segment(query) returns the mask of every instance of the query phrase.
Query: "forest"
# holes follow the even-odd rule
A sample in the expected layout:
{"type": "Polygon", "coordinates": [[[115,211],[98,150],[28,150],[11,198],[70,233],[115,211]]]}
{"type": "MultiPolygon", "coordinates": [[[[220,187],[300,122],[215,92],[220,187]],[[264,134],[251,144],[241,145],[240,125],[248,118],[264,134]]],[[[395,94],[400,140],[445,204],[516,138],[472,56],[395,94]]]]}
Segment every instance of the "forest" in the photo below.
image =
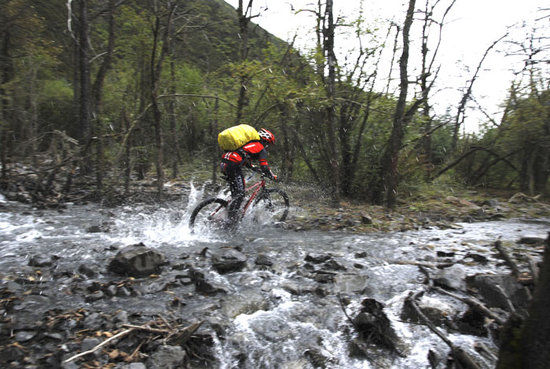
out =
{"type": "Polygon", "coordinates": [[[535,22],[510,25],[508,32],[488,43],[473,65],[458,66],[463,80],[458,86],[445,86],[441,49],[458,0],[406,0],[397,22],[382,19],[371,23],[362,11],[350,18],[337,15],[334,0],[312,1],[308,8],[292,8],[295,15],[308,14],[314,21],[309,48],[298,47],[298,36],[283,41],[255,23],[263,10],[255,0],[238,0],[236,8],[221,0],[0,0],[0,215],[0,365],[74,368],[78,361],[88,368],[146,368],[160,368],[173,359],[174,367],[307,368],[395,367],[470,368],[547,368],[549,357],[550,240],[539,236],[548,227],[550,158],[550,8],[538,9],[535,22]],[[208,191],[217,192],[226,184],[220,173],[219,131],[242,123],[274,132],[277,143],[269,147],[269,162],[279,181],[273,184],[291,193],[290,221],[260,230],[256,222],[225,238],[208,231],[197,235],[188,225],[190,211],[208,191]],[[510,65],[513,75],[497,115],[481,101],[476,88],[494,54],[522,62],[510,65]],[[116,263],[127,252],[154,266],[132,274],[116,263]],[[460,97],[441,109],[439,94],[453,87],[460,97]],[[346,56],[340,50],[343,43],[356,45],[346,56]],[[476,131],[464,129],[475,118],[476,131]]]}
{"type": "Polygon", "coordinates": [[[2,4],[1,87],[1,178],[3,189],[18,181],[17,165],[24,163],[34,176],[34,188],[45,194],[52,190],[53,177],[66,183],[55,192],[69,191],[73,178],[94,177],[94,197],[101,198],[114,191],[128,192],[133,181],[154,177],[160,195],[166,182],[173,178],[190,179],[197,171],[208,172],[204,177],[216,181],[219,152],[215,141],[218,131],[238,123],[267,127],[277,133],[278,143],[270,153],[283,181],[309,183],[325,189],[336,204],[342,198],[352,198],[393,207],[398,196],[405,197],[426,185],[449,181],[476,187],[515,190],[531,195],[546,194],[549,168],[549,136],[548,45],[543,26],[549,14],[540,10],[540,25],[529,30],[523,41],[506,44],[510,54],[520,54],[526,63],[510,86],[500,119],[492,118],[476,101],[472,90],[483,69],[484,57],[505,43],[505,39],[495,40],[463,79],[462,98],[442,116],[432,109],[433,87],[438,77],[438,48],[446,40],[441,36],[454,2],[432,1],[411,6],[402,24],[389,24],[384,38],[376,36],[362,19],[347,20],[346,26],[359,41],[353,60],[339,61],[334,51],[340,26],[329,3],[308,10],[317,16],[316,46],[307,52],[298,52],[292,45],[274,37],[254,24],[254,2],[241,2],[237,10],[222,1],[47,1],[3,0],[2,4]],[[477,133],[465,133],[461,128],[471,108],[476,108],[487,117],[477,133]],[[383,50],[392,50],[392,76],[380,73],[380,56],[383,50]],[[409,49],[412,26],[422,30],[417,47],[409,49]],[[410,74],[412,62],[419,66],[410,74]]]}

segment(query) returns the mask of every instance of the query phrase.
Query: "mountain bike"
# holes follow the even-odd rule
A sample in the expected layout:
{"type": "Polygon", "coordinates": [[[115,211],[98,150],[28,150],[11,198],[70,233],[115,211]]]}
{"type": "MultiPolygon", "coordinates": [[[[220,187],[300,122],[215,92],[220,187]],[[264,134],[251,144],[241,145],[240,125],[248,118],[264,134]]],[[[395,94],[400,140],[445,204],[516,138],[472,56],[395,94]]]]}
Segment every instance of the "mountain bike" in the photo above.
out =
{"type": "MultiPolygon", "coordinates": [[[[255,221],[282,222],[287,218],[289,210],[289,200],[288,196],[283,190],[266,188],[266,180],[263,173],[259,181],[249,186],[245,186],[245,200],[248,195],[248,200],[243,201],[244,205],[239,213],[239,218],[236,223],[241,221],[247,212],[254,209],[256,218],[255,221]]],[[[213,197],[205,200],[199,203],[192,212],[189,222],[189,227],[191,230],[204,226],[214,228],[224,228],[229,224],[228,211],[231,199],[213,197]]],[[[245,181],[247,182],[254,176],[251,176],[245,181]]]]}

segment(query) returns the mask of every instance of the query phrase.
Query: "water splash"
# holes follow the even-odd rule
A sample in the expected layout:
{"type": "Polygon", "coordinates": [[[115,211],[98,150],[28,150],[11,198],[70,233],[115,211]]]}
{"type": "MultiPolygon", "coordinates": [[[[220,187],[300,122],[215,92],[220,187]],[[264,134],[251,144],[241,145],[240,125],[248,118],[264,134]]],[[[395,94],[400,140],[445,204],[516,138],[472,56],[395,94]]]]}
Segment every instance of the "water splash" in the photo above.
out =
{"type": "Polygon", "coordinates": [[[197,189],[191,181],[190,186],[190,191],[188,197],[179,203],[174,203],[153,209],[145,206],[139,207],[129,207],[118,215],[115,220],[116,231],[113,236],[109,234],[106,237],[124,244],[129,244],[141,242],[153,247],[165,244],[176,244],[184,247],[188,246],[194,241],[215,241],[219,239],[219,236],[207,229],[202,229],[192,232],[189,226],[189,220],[191,212],[204,197],[205,189],[205,185],[197,189]]]}

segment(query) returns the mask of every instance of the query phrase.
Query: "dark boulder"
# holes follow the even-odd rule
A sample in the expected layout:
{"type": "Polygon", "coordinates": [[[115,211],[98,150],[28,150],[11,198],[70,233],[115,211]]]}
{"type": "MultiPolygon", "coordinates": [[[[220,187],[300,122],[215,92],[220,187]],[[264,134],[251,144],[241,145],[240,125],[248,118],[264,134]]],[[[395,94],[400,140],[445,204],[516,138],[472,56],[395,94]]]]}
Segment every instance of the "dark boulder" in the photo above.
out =
{"type": "Polygon", "coordinates": [[[189,272],[189,276],[193,281],[195,285],[196,291],[202,294],[209,295],[213,295],[217,293],[225,293],[227,292],[224,287],[219,283],[215,281],[204,273],[198,270],[190,268],[189,272]]]}
{"type": "Polygon", "coordinates": [[[226,249],[218,253],[214,253],[211,258],[213,267],[221,274],[240,271],[246,266],[247,257],[244,254],[234,249],[226,249]]]}
{"type": "Polygon", "coordinates": [[[526,236],[521,238],[517,241],[517,243],[530,245],[535,246],[541,246],[545,244],[545,238],[541,237],[530,236],[526,236]]]}
{"type": "Polygon", "coordinates": [[[93,268],[85,264],[81,264],[78,269],[78,271],[79,273],[84,275],[89,278],[93,278],[95,277],[97,273],[96,274],[95,268],[93,268]]]}
{"type": "Polygon", "coordinates": [[[507,274],[500,275],[488,274],[480,274],[467,278],[467,283],[470,288],[475,288],[489,307],[495,307],[508,310],[508,300],[512,302],[515,307],[522,309],[527,307],[529,300],[529,298],[524,286],[518,283],[514,276],[507,274]]]}
{"type": "Polygon", "coordinates": [[[48,257],[44,255],[33,255],[29,260],[28,265],[34,267],[43,267],[52,266],[54,262],[58,258],[54,257],[48,257]]]}
{"type": "Polygon", "coordinates": [[[164,255],[155,250],[147,247],[141,243],[134,245],[128,246],[120,250],[110,263],[108,269],[112,272],[123,275],[138,277],[142,277],[159,272],[161,266],[165,263],[165,259],[164,255]]]}
{"type": "Polygon", "coordinates": [[[363,345],[368,345],[373,344],[390,350],[395,353],[401,354],[403,350],[403,343],[392,326],[390,320],[384,311],[384,305],[374,299],[368,298],[362,301],[362,307],[358,313],[353,317],[352,322],[358,334],[358,342],[349,349],[357,356],[361,356],[363,349],[359,350],[363,345]]]}
{"type": "Polygon", "coordinates": [[[320,264],[325,262],[331,259],[332,257],[332,255],[328,254],[307,254],[304,260],[311,263],[316,264],[320,264]]]}
{"type": "Polygon", "coordinates": [[[273,262],[267,255],[263,254],[259,254],[256,259],[255,262],[256,265],[265,266],[273,266],[274,263],[273,262]]]}

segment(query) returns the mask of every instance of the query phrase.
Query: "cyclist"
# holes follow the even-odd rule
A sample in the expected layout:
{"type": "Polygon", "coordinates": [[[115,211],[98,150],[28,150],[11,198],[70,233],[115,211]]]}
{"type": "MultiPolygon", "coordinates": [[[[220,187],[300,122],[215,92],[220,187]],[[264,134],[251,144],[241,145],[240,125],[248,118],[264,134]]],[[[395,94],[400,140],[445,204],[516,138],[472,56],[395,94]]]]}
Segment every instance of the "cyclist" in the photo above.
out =
{"type": "Polygon", "coordinates": [[[277,176],[270,170],[267,160],[267,153],[266,148],[271,144],[275,144],[275,138],[273,134],[266,129],[262,128],[258,132],[260,140],[253,140],[248,142],[235,151],[229,151],[224,153],[222,157],[221,170],[225,176],[230,188],[232,200],[228,210],[229,222],[228,227],[236,225],[238,218],[238,211],[245,195],[245,183],[242,171],[243,165],[252,168],[252,161],[257,161],[261,172],[267,177],[275,181],[277,180],[277,176]]]}

